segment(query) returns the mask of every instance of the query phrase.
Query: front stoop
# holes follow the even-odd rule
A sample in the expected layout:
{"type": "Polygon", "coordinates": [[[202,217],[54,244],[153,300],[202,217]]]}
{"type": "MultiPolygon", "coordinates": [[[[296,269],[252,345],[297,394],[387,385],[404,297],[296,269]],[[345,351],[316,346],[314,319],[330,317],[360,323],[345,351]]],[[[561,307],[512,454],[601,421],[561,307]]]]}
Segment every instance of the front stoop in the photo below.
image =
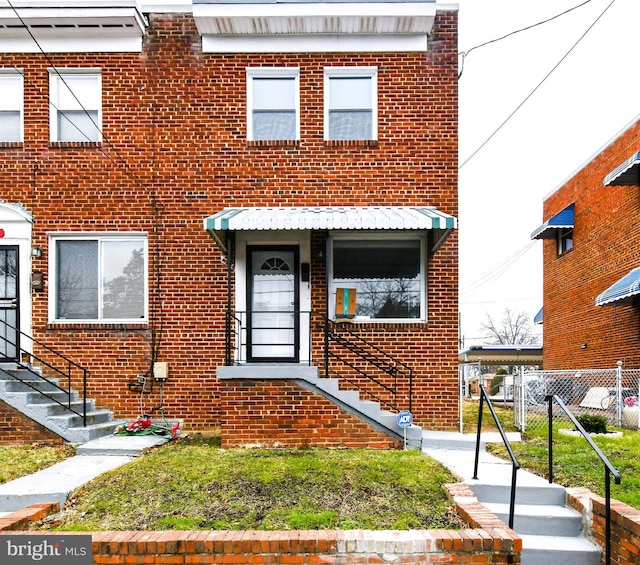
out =
{"type": "Polygon", "coordinates": [[[82,402],[75,391],[71,391],[71,396],[55,387],[56,381],[52,378],[48,382],[38,377],[39,369],[18,369],[5,367],[0,370],[0,397],[5,403],[64,439],[71,443],[83,443],[112,434],[116,426],[124,422],[114,420],[111,411],[96,408],[94,400],[87,398],[87,425],[83,426],[83,418],[55,402],[51,398],[70,406],[76,411],[82,413],[82,402]],[[37,391],[45,391],[49,398],[37,391]]]}
{"type": "MultiPolygon", "coordinates": [[[[564,488],[556,485],[542,485],[517,487],[513,529],[521,536],[523,545],[521,565],[600,565],[602,549],[584,537],[582,515],[566,504],[566,492],[564,488]]],[[[507,524],[509,519],[509,507],[510,485],[470,484],[479,501],[490,511],[507,524]]]]}
{"type": "Polygon", "coordinates": [[[318,368],[310,365],[282,364],[245,364],[233,366],[222,366],[217,368],[217,376],[222,380],[289,380],[295,382],[300,387],[320,395],[334,403],[346,412],[359,418],[378,431],[382,432],[397,440],[404,442],[406,436],[406,447],[413,449],[421,449],[422,443],[422,430],[419,426],[413,425],[408,428],[401,428],[397,423],[397,414],[391,411],[382,409],[379,403],[371,400],[361,400],[359,392],[339,389],[339,379],[323,378],[318,377],[318,368]]]}

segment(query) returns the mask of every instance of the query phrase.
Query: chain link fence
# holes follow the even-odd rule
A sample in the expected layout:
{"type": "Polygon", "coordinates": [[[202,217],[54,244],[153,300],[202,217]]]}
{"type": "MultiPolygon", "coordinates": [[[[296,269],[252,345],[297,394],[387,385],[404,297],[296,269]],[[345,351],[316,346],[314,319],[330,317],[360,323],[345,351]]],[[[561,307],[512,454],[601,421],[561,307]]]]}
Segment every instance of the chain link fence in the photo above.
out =
{"type": "MultiPolygon", "coordinates": [[[[635,429],[639,428],[640,369],[624,369],[620,367],[612,369],[566,370],[548,371],[539,370],[523,372],[514,378],[513,387],[514,425],[523,432],[528,431],[547,429],[548,421],[548,403],[544,400],[547,395],[557,395],[575,416],[586,414],[598,414],[606,417],[610,425],[635,429]]],[[[554,418],[569,420],[560,408],[554,404],[554,418]]]]}

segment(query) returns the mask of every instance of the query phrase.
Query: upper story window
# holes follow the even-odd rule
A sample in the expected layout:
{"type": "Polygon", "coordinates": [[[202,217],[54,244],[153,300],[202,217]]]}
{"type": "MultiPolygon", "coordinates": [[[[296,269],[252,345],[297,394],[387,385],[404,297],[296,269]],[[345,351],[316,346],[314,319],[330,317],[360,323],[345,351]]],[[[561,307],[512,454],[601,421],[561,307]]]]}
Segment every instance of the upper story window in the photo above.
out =
{"type": "Polygon", "coordinates": [[[376,140],[378,135],[377,120],[377,67],[342,67],[340,68],[325,68],[324,75],[324,106],[325,140],[376,140]]]}
{"type": "Polygon", "coordinates": [[[0,142],[21,142],[23,139],[23,77],[19,71],[9,70],[0,70],[0,142]]]}
{"type": "Polygon", "coordinates": [[[148,256],[146,236],[141,234],[76,234],[52,235],[50,239],[50,270],[51,276],[50,319],[55,321],[137,323],[145,321],[147,316],[147,264],[148,256]]]}
{"type": "Polygon", "coordinates": [[[248,68],[247,73],[247,139],[251,141],[256,140],[297,140],[300,136],[299,68],[248,68]]]}
{"type": "Polygon", "coordinates": [[[385,321],[422,320],[426,319],[426,307],[425,302],[426,290],[424,252],[424,238],[394,237],[386,234],[379,237],[356,238],[352,236],[336,237],[332,239],[331,281],[332,289],[332,309],[341,298],[337,295],[347,289],[355,289],[355,321],[381,320],[385,321]]]}
{"type": "Polygon", "coordinates": [[[573,228],[568,228],[564,229],[559,229],[557,233],[557,245],[558,255],[562,255],[573,248],[573,228]]]}
{"type": "Polygon", "coordinates": [[[50,69],[50,137],[52,142],[101,142],[102,98],[101,75],[99,70],[62,69],[50,69]]]}

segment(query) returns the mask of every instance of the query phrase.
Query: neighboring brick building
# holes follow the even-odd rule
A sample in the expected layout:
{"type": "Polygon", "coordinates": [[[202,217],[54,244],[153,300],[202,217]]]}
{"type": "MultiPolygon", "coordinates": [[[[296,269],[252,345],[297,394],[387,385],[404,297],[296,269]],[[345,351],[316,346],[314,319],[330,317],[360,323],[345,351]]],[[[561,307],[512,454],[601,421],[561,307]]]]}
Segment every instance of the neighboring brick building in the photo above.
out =
{"type": "MultiPolygon", "coordinates": [[[[123,419],[139,414],[139,376],[169,372],[161,392],[167,416],[184,420],[184,428],[203,431],[231,425],[239,442],[316,444],[317,430],[326,425],[333,445],[350,443],[352,430],[363,436],[352,411],[321,406],[305,411],[305,422],[290,417],[311,392],[280,387],[286,406],[273,406],[273,386],[247,403],[246,388],[275,378],[292,382],[310,367],[335,377],[335,351],[346,339],[365,339],[394,360],[372,362],[377,371],[387,362],[392,369],[374,376],[378,399],[413,412],[415,424],[449,430],[457,424],[458,249],[457,236],[457,6],[436,0],[365,2],[243,2],[208,0],[161,2],[102,0],[58,9],[26,0],[0,9],[0,230],[0,260],[5,262],[3,308],[5,361],[21,361],[26,355],[14,347],[13,326],[89,370],[88,395],[123,419]],[[239,414],[247,425],[265,428],[254,436],[237,431],[239,414]],[[222,366],[239,367],[239,373],[216,377],[222,366]],[[411,392],[399,366],[413,371],[411,392]],[[290,412],[286,423],[278,421],[283,410],[290,412]]],[[[348,346],[339,356],[348,362],[351,383],[340,387],[369,387],[364,357],[348,346]]],[[[154,391],[142,398],[146,410],[157,403],[161,382],[154,382],[154,391]]],[[[49,354],[23,336],[23,349],[49,354]]],[[[381,444],[377,430],[357,444],[381,444]]]]}
{"type": "Polygon", "coordinates": [[[545,370],[592,368],[615,368],[618,361],[622,361],[625,368],[640,368],[640,273],[632,271],[640,266],[640,156],[640,119],[637,119],[544,201],[544,223],[532,233],[532,238],[544,239],[544,366],[545,370]]]}

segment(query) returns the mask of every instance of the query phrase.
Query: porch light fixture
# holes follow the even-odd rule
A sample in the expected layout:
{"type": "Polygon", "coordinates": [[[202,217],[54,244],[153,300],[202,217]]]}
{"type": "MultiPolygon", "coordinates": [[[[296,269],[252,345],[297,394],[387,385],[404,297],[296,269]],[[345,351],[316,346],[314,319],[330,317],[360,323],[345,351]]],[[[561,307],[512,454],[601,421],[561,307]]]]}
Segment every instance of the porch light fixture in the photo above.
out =
{"type": "Polygon", "coordinates": [[[38,246],[34,247],[33,246],[31,253],[32,257],[37,258],[41,258],[43,254],[43,251],[42,247],[38,246]]]}

